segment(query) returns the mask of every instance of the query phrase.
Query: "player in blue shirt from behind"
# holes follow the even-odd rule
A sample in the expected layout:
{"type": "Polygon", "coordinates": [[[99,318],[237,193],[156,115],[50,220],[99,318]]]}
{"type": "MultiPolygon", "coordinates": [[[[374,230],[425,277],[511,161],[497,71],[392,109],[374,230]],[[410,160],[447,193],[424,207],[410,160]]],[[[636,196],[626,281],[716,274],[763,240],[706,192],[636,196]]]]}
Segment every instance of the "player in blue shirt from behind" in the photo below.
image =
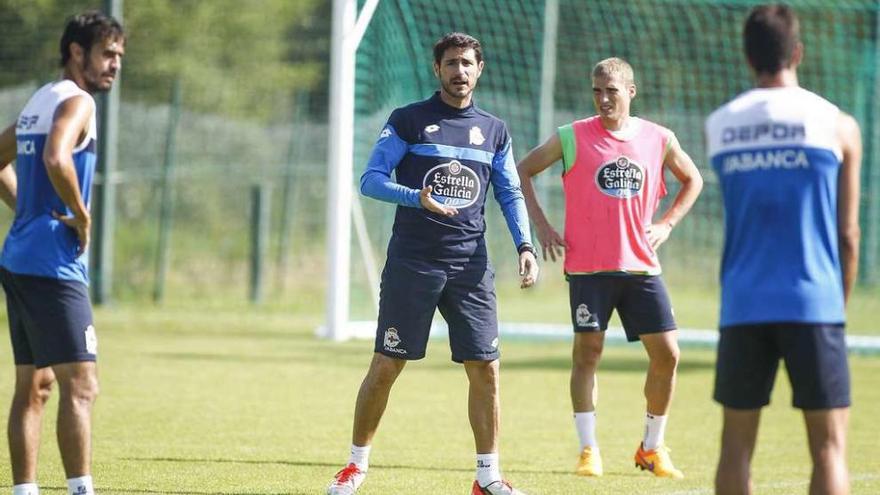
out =
{"type": "Polygon", "coordinates": [[[850,381],[844,336],[845,304],[857,274],[859,226],[859,170],[862,151],[859,124],[828,101],[798,86],[797,69],[804,53],[797,16],[791,8],[779,4],[755,7],[746,19],[743,34],[746,55],[757,85],[715,111],[706,121],[709,155],[719,180],[725,206],[725,239],[721,270],[721,315],[714,397],[724,408],[721,450],[715,485],[717,494],[752,494],[750,467],[762,407],[768,404],[780,360],[784,361],[791,386],[793,406],[803,410],[813,465],[809,494],[849,494],[846,460],[846,435],[850,402],[850,381]]]}
{"type": "Polygon", "coordinates": [[[328,488],[328,495],[349,495],[355,493],[367,474],[369,449],[393,384],[408,360],[423,359],[434,313],[438,309],[448,324],[452,359],[463,364],[470,383],[468,411],[477,450],[477,475],[471,491],[476,495],[524,495],[501,478],[498,456],[498,331],[493,269],[486,254],[484,213],[489,185],[503,212],[517,250],[523,289],[533,284],[539,272],[530,239],[529,224],[512,153],[511,140],[504,122],[473,105],[472,94],[483,68],[481,45],[473,36],[451,32],[434,45],[434,71],[442,88],[429,99],[395,110],[381,132],[361,182],[362,194],[398,205],[381,285],[380,305],[374,357],[357,397],[350,462],[336,475],[328,488]]]}

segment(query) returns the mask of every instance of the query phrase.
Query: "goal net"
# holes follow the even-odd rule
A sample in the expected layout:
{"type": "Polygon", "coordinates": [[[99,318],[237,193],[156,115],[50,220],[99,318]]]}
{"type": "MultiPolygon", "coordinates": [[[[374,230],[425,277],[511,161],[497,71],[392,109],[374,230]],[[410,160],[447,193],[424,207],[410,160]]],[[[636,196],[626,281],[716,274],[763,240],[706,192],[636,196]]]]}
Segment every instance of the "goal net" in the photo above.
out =
{"type": "MultiPolygon", "coordinates": [[[[383,0],[358,2],[359,9],[375,8],[357,49],[352,91],[354,95],[352,185],[353,191],[378,134],[392,109],[430,96],[438,86],[431,67],[433,43],[446,32],[463,31],[481,40],[486,65],[474,97],[478,105],[506,121],[513,137],[515,156],[520,157],[555,131],[557,126],[594,114],[589,70],[601,59],[618,55],[633,65],[639,94],[633,103],[633,113],[671,128],[699,167],[707,184],[695,207],[660,251],[665,275],[670,284],[694,292],[715,290],[721,247],[722,209],[714,175],[704,158],[703,121],[712,110],[751,85],[741,46],[741,26],[749,7],[757,2],[742,0],[383,0]]],[[[872,160],[880,145],[873,115],[880,115],[880,83],[877,76],[878,42],[878,4],[874,1],[840,0],[835,2],[791,1],[799,16],[807,54],[799,72],[801,85],[825,96],[861,121],[866,146],[865,169],[866,176],[865,207],[868,221],[864,222],[864,262],[871,277],[877,272],[878,171],[872,160]]],[[[354,196],[355,225],[350,270],[346,285],[335,290],[351,291],[347,321],[364,323],[345,326],[343,337],[359,332],[372,337],[375,327],[377,278],[391,231],[396,206],[354,196]]],[[[513,283],[516,276],[510,237],[497,205],[491,197],[487,200],[487,242],[498,273],[498,284],[513,283]]],[[[563,202],[558,165],[538,177],[538,190],[548,217],[561,229],[563,202]]],[[[544,262],[542,276],[560,280],[561,266],[544,262]]],[[[676,191],[675,180],[668,176],[670,199],[676,191]]],[[[554,320],[562,324],[569,318],[565,310],[554,320]]]]}

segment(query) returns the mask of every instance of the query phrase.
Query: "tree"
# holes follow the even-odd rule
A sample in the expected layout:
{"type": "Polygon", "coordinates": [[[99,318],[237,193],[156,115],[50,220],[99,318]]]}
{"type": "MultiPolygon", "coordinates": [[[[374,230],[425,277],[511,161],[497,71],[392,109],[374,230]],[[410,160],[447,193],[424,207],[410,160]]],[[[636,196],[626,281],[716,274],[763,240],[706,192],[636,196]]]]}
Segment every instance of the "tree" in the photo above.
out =
{"type": "MultiPolygon", "coordinates": [[[[124,98],[153,102],[166,102],[172,82],[179,78],[183,88],[185,105],[191,110],[221,114],[232,117],[276,121],[289,119],[292,95],[299,91],[323,91],[329,47],[329,17],[320,17],[327,9],[328,0],[211,0],[131,0],[124,3],[124,23],[128,38],[122,76],[124,98]]],[[[75,0],[0,0],[0,30],[4,35],[4,43],[0,44],[0,61],[5,69],[0,72],[0,87],[48,80],[56,76],[60,35],[66,17],[94,6],[94,2],[75,0]]]]}

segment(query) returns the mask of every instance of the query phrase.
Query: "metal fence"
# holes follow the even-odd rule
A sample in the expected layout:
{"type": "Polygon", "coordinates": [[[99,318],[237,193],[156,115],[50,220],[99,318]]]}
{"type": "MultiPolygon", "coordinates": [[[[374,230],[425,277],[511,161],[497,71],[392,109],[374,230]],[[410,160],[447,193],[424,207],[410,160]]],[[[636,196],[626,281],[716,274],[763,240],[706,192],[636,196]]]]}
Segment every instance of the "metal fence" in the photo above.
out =
{"type": "MultiPolygon", "coordinates": [[[[242,8],[234,1],[129,1],[123,6],[129,38],[121,83],[118,170],[111,179],[117,184],[113,290],[114,298],[142,300],[280,298],[295,292],[320,305],[325,279],[326,95],[330,0],[248,1],[248,16],[230,16],[242,8]],[[253,283],[254,265],[265,275],[253,283]]],[[[664,250],[666,267],[678,267],[695,286],[715,284],[720,248],[720,199],[713,173],[705,166],[702,122],[707,112],[750,85],[738,46],[739,25],[750,1],[594,0],[587,9],[580,0],[560,0],[555,47],[557,58],[551,127],[592,113],[587,73],[594,62],[611,54],[626,57],[635,67],[640,92],[634,110],[673,129],[700,166],[708,182],[700,200],[664,250]]],[[[358,75],[355,176],[359,175],[376,134],[393,107],[429,95],[436,85],[430,70],[430,45],[441,33],[464,28],[483,39],[488,65],[477,94],[478,103],[509,122],[519,157],[545,137],[547,125],[540,122],[542,51],[546,6],[542,0],[445,2],[430,0],[382,0],[358,56],[358,75]],[[463,21],[449,14],[466,3],[468,16],[463,21]],[[526,10],[524,19],[513,15],[515,3],[526,10]]],[[[793,2],[802,17],[807,56],[801,72],[803,85],[827,96],[861,121],[866,151],[863,168],[863,285],[880,282],[880,128],[875,119],[880,113],[878,6],[875,1],[820,2],[793,2]]],[[[0,67],[0,121],[12,122],[33,90],[56,75],[57,44],[65,17],[91,4],[77,0],[34,3],[0,0],[0,67]]],[[[382,254],[390,231],[392,207],[364,201],[373,251],[382,254]]],[[[496,255],[510,249],[504,222],[494,205],[488,206],[490,248],[496,255]]],[[[562,217],[558,180],[542,182],[552,219],[562,217]]],[[[365,283],[357,253],[351,274],[356,285],[365,283]]],[[[12,216],[1,213],[5,226],[12,216]]]]}

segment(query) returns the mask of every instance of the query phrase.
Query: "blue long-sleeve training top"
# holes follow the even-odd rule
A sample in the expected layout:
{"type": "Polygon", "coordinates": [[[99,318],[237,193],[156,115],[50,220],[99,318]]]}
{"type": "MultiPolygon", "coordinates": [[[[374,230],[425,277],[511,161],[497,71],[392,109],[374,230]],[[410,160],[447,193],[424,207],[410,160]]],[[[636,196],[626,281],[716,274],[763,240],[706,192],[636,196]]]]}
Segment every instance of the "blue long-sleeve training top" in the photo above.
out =
{"type": "Polygon", "coordinates": [[[464,259],[485,254],[485,207],[488,185],[492,185],[494,196],[500,205],[515,246],[531,242],[528,218],[513,157],[510,136],[504,122],[474,105],[461,109],[448,106],[436,92],[431,98],[394,110],[381,133],[360,181],[361,194],[380,200],[398,204],[388,255],[413,256],[441,260],[464,259]],[[434,200],[458,209],[458,213],[451,217],[440,216],[421,207],[419,191],[428,185],[432,186],[434,200]]]}

